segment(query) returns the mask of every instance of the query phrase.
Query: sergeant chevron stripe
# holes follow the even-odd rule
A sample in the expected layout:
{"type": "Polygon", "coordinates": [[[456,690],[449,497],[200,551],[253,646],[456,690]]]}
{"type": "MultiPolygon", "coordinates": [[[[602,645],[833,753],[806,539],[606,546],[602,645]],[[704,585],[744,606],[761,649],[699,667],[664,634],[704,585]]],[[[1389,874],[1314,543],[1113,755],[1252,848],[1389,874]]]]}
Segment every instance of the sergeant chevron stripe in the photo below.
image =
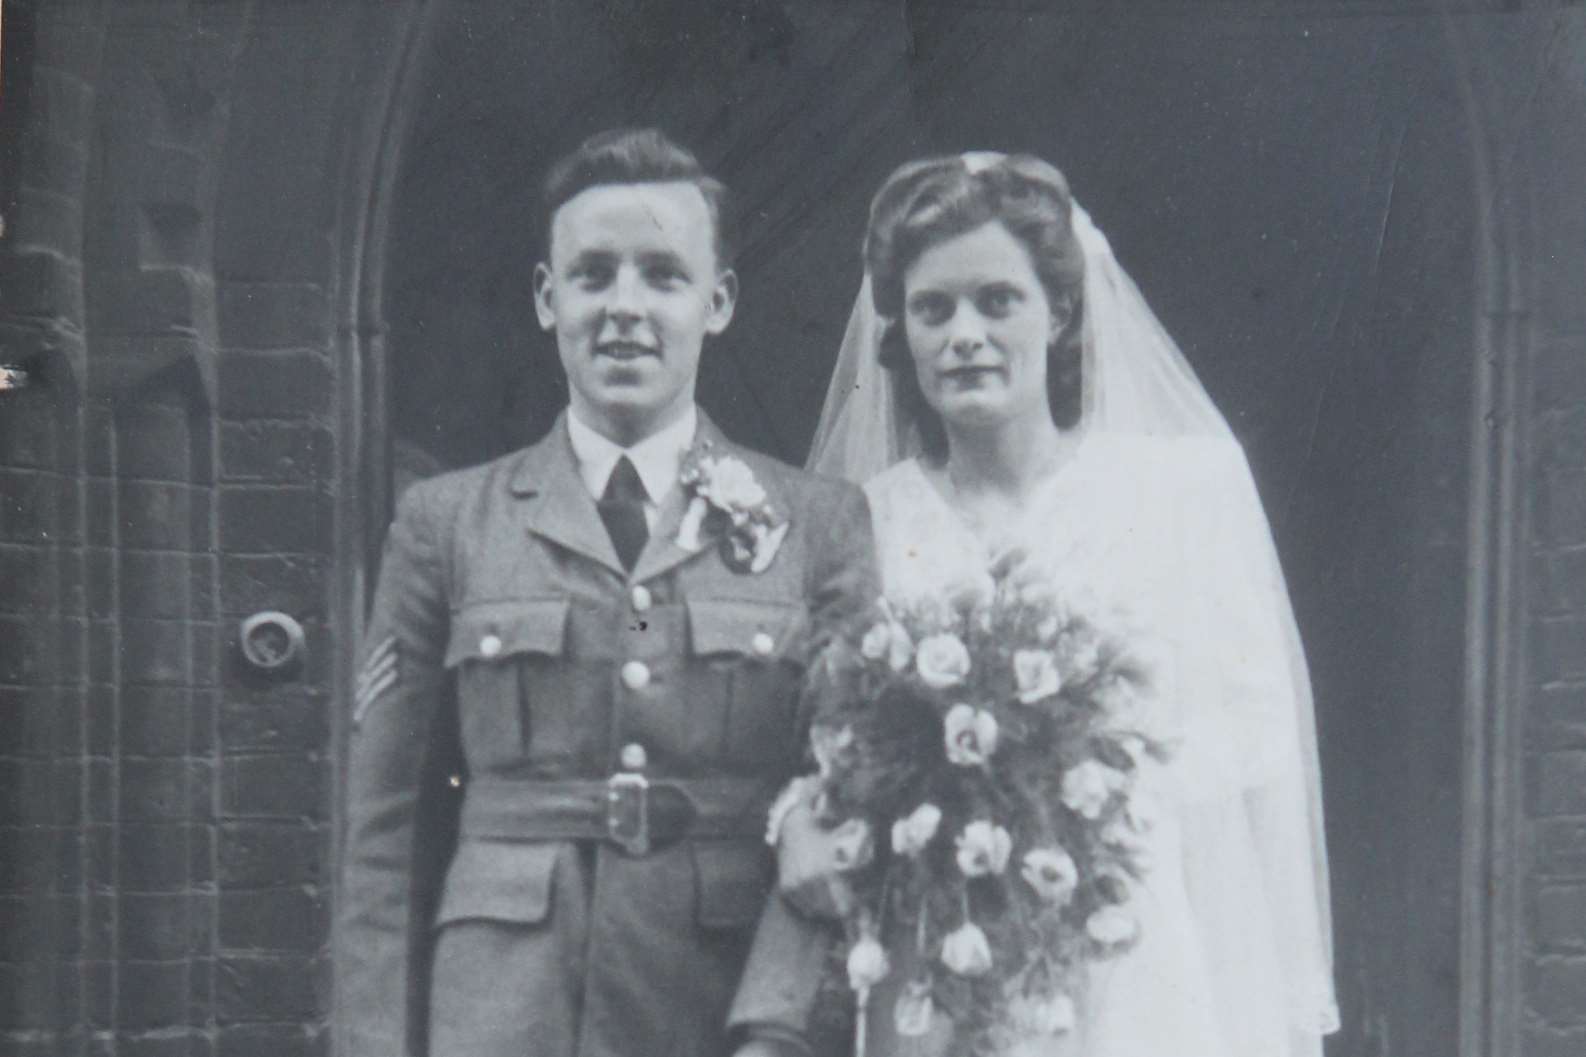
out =
{"type": "Polygon", "coordinates": [[[398,643],[394,636],[388,636],[370,651],[358,675],[355,691],[353,721],[355,725],[361,722],[369,708],[378,700],[381,695],[395,684],[398,674],[398,643]]]}

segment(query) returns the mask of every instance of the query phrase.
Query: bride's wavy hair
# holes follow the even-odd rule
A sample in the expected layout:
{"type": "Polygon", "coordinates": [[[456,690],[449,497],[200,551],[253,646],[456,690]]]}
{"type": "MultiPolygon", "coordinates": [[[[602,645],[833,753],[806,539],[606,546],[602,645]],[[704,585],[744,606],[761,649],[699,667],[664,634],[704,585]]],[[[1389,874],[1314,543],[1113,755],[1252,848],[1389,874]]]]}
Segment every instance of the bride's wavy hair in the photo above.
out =
{"type": "Polygon", "coordinates": [[[1055,424],[1065,429],[1077,424],[1081,412],[1084,257],[1073,226],[1073,202],[1066,179],[1058,169],[1032,155],[996,156],[985,165],[971,165],[964,156],[954,155],[913,161],[897,169],[873,198],[863,252],[876,309],[885,322],[880,354],[882,364],[893,372],[903,413],[916,425],[925,454],[939,460],[947,455],[947,437],[941,417],[929,406],[920,387],[903,322],[905,273],[929,247],[994,221],[1001,223],[1026,249],[1053,310],[1069,309],[1064,327],[1048,348],[1047,381],[1049,407],[1055,424]]]}

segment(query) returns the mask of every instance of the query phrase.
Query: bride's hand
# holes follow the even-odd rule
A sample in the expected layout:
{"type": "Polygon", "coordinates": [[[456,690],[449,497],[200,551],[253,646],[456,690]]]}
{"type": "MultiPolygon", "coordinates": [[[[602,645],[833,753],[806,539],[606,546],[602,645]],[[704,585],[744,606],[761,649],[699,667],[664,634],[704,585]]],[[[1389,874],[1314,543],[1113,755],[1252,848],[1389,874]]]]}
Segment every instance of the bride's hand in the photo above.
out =
{"type": "Polygon", "coordinates": [[[778,887],[782,897],[806,915],[828,918],[840,918],[849,906],[850,890],[839,874],[843,840],[840,829],[830,828],[822,824],[807,801],[801,801],[790,809],[781,824],[777,852],[779,876],[778,887]]]}

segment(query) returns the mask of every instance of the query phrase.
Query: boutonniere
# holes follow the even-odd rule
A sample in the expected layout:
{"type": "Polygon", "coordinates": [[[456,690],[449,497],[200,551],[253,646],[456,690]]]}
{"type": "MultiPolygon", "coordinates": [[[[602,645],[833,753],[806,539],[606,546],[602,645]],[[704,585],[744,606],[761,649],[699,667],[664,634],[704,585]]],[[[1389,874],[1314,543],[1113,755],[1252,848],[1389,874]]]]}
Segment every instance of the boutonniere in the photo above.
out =
{"type": "Polygon", "coordinates": [[[761,573],[769,567],[786,535],[790,523],[769,503],[767,494],[749,466],[736,456],[714,453],[709,440],[702,440],[688,452],[681,467],[680,482],[690,499],[677,534],[678,545],[691,552],[700,549],[705,531],[722,533],[722,555],[728,566],[739,572],[761,573]]]}

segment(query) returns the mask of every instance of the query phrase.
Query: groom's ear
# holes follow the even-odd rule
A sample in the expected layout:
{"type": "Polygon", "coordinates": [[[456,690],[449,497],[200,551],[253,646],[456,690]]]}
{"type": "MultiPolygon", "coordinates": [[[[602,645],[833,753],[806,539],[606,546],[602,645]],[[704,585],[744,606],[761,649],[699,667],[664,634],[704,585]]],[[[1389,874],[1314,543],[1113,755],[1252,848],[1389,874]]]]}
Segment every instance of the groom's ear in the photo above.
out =
{"type": "Polygon", "coordinates": [[[549,266],[541,261],[535,268],[533,278],[533,291],[536,315],[541,328],[549,332],[555,325],[554,293],[552,276],[549,266]]]}
{"type": "Polygon", "coordinates": [[[706,323],[706,332],[713,336],[721,334],[732,320],[739,289],[739,281],[735,272],[730,268],[724,268],[718,271],[711,297],[711,310],[706,323]]]}

